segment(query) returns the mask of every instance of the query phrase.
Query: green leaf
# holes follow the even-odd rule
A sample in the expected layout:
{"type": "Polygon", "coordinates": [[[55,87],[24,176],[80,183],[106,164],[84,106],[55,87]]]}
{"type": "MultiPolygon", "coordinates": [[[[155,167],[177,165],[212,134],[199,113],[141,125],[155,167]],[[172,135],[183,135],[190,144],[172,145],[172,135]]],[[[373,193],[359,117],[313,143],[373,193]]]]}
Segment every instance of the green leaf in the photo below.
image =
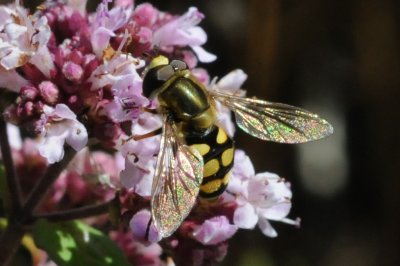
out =
{"type": "Polygon", "coordinates": [[[59,266],[68,265],[80,266],[93,265],[105,266],[112,265],[124,266],[125,265],[130,265],[122,252],[111,239],[100,231],[82,222],[77,221],[58,223],[51,223],[45,220],[38,220],[35,224],[33,230],[33,235],[36,245],[46,251],[51,259],[59,266]]]}

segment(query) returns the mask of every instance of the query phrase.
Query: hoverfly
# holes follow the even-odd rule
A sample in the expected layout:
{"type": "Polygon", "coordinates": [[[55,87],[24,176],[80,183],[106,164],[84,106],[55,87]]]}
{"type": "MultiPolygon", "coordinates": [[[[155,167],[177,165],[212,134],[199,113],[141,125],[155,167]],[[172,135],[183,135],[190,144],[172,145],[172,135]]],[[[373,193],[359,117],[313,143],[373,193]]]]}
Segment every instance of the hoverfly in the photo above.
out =
{"type": "Polygon", "coordinates": [[[198,196],[205,198],[214,198],[222,194],[228,184],[230,173],[234,159],[234,145],[232,140],[223,129],[216,124],[216,116],[215,101],[218,101],[234,112],[237,126],[249,134],[260,139],[282,143],[300,143],[316,140],[332,134],[333,128],[328,122],[317,115],[296,107],[279,103],[274,103],[252,98],[245,98],[227,94],[214,90],[208,90],[196,79],[183,61],[177,60],[170,60],[163,56],[156,56],[151,62],[144,75],[143,86],[144,95],[158,101],[157,113],[161,115],[163,119],[162,135],[152,188],[151,205],[152,221],[162,237],[168,237],[177,229],[190,212],[198,196]]]}

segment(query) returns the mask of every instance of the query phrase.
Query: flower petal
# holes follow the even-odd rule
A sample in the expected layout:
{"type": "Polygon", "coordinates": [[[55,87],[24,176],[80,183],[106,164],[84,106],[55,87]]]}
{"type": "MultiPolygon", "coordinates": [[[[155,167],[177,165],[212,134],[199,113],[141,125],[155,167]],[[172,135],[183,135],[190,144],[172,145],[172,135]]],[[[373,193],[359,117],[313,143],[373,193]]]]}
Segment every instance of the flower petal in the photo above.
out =
{"type": "Polygon", "coordinates": [[[43,139],[41,143],[39,143],[38,148],[40,155],[46,158],[49,164],[51,164],[59,161],[63,158],[64,154],[64,147],[65,138],[61,138],[58,136],[48,136],[44,138],[43,139]]]}
{"type": "Polygon", "coordinates": [[[273,238],[277,237],[278,234],[277,234],[276,230],[275,230],[267,219],[260,218],[258,222],[258,225],[261,230],[263,234],[269,237],[273,238]]]}
{"type": "Polygon", "coordinates": [[[211,53],[206,51],[205,49],[200,46],[191,46],[191,47],[197,56],[200,62],[207,63],[209,63],[215,61],[217,58],[217,56],[211,53]]]}
{"type": "Polygon", "coordinates": [[[237,230],[236,226],[229,223],[229,220],[224,216],[218,216],[204,221],[202,225],[197,227],[193,232],[194,238],[200,242],[205,245],[214,245],[227,240],[235,234],[237,230]]]}
{"type": "Polygon", "coordinates": [[[0,67],[0,86],[1,88],[5,88],[18,93],[23,86],[25,86],[29,85],[29,83],[26,79],[21,76],[14,70],[4,70],[4,69],[0,67]]]}
{"type": "Polygon", "coordinates": [[[258,220],[258,216],[255,211],[254,207],[251,206],[251,204],[247,203],[245,205],[238,207],[235,211],[233,221],[234,219],[234,224],[238,226],[239,228],[248,229],[253,229],[257,223],[258,220]]]}
{"type": "Polygon", "coordinates": [[[132,218],[129,224],[132,231],[135,237],[141,240],[147,240],[153,243],[157,242],[161,240],[161,236],[158,232],[153,223],[151,223],[151,212],[145,209],[136,213],[132,218]]]}
{"type": "Polygon", "coordinates": [[[67,135],[66,141],[75,151],[79,151],[86,146],[86,145],[88,141],[88,134],[86,129],[83,124],[77,121],[71,121],[70,123],[70,127],[68,137],[67,135]]]}

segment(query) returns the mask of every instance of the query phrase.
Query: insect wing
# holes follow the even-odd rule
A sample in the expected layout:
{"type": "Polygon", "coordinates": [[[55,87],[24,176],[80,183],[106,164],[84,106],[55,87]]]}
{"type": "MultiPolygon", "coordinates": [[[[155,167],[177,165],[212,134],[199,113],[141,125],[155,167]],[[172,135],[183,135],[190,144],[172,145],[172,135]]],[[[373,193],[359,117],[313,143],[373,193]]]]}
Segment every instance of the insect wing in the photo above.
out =
{"type": "Polygon", "coordinates": [[[162,237],[168,237],[176,230],[187,216],[195,203],[203,176],[203,160],[200,154],[194,149],[186,145],[177,135],[175,125],[167,117],[164,122],[160,148],[160,152],[158,156],[155,174],[152,189],[152,197],[151,201],[152,211],[152,218],[155,226],[162,237]]]}
{"type": "Polygon", "coordinates": [[[236,122],[239,127],[247,133],[262,140],[272,141],[282,143],[301,143],[321,139],[333,133],[333,127],[327,121],[308,111],[300,108],[285,104],[269,102],[257,99],[249,98],[244,98],[212,91],[211,96],[225,105],[235,113],[236,122]]]}

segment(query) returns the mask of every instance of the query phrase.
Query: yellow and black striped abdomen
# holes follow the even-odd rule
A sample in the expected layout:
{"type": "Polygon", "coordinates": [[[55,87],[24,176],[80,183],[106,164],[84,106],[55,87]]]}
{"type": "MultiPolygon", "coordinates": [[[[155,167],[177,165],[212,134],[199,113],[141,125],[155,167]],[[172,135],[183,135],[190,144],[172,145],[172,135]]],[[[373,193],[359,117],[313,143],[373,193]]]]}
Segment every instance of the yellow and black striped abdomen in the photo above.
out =
{"type": "Polygon", "coordinates": [[[186,136],[186,143],[200,152],[199,153],[203,156],[204,162],[204,170],[203,181],[200,188],[199,196],[208,199],[214,198],[222,194],[228,184],[230,176],[230,171],[233,167],[234,155],[234,145],[232,140],[221,127],[213,126],[206,134],[199,134],[193,133],[186,136]]]}

